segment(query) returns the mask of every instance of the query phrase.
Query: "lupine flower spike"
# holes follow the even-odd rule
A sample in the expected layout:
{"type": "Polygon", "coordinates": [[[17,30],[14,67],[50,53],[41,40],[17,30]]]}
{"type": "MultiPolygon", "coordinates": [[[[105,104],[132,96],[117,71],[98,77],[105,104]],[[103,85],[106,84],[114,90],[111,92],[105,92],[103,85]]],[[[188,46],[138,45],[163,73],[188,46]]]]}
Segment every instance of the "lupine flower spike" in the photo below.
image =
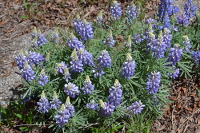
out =
{"type": "Polygon", "coordinates": [[[54,41],[57,45],[59,42],[59,34],[58,27],[56,27],[52,35],[53,42],[54,41]]]}
{"type": "Polygon", "coordinates": [[[86,81],[85,79],[83,88],[80,89],[85,93],[83,94],[92,94],[92,92],[94,89],[94,85],[92,85],[92,81],[91,83],[90,79],[88,75],[86,75],[86,81]]]}
{"type": "Polygon", "coordinates": [[[135,68],[136,64],[135,66],[135,61],[132,61],[132,58],[130,53],[127,53],[126,61],[122,64],[123,66],[123,67],[121,71],[122,78],[123,77],[126,79],[130,79],[134,74],[135,68]]]}
{"type": "Polygon", "coordinates": [[[71,74],[69,73],[69,69],[66,67],[64,70],[64,75],[63,79],[65,79],[68,84],[68,80],[71,79],[71,74]]]}
{"type": "Polygon", "coordinates": [[[57,110],[61,105],[62,103],[58,98],[58,97],[55,91],[53,93],[53,99],[54,100],[50,101],[50,108],[57,110]]]}
{"type": "Polygon", "coordinates": [[[128,107],[127,108],[127,112],[130,114],[134,114],[135,115],[141,113],[143,109],[145,106],[146,105],[143,105],[141,101],[137,101],[133,103],[128,107]]]}
{"type": "Polygon", "coordinates": [[[74,107],[71,103],[70,101],[70,97],[68,96],[66,99],[65,107],[67,111],[68,110],[70,114],[70,117],[74,116],[75,111],[74,107]]]}
{"type": "Polygon", "coordinates": [[[31,67],[28,63],[28,61],[25,61],[25,64],[23,69],[21,69],[21,74],[23,78],[27,81],[31,81],[31,80],[35,79],[35,75],[34,72],[31,67]]]}
{"type": "Polygon", "coordinates": [[[55,117],[56,121],[56,125],[57,123],[60,129],[61,128],[66,124],[68,123],[68,118],[69,120],[70,116],[68,109],[67,111],[64,104],[63,103],[59,111],[58,112],[58,113],[55,117]]]}
{"type": "Polygon", "coordinates": [[[98,24],[101,24],[103,20],[103,17],[102,12],[101,10],[96,19],[96,20],[98,24]]]}
{"type": "Polygon", "coordinates": [[[161,76],[160,72],[152,72],[154,73],[150,73],[148,76],[148,80],[146,84],[147,88],[146,86],[146,91],[147,89],[149,94],[153,94],[157,93],[160,86],[160,82],[161,76]]]}
{"type": "Polygon", "coordinates": [[[31,32],[32,38],[33,40],[38,34],[37,28],[35,27],[34,26],[32,33],[31,32]]]}
{"type": "Polygon", "coordinates": [[[112,6],[111,4],[110,11],[111,15],[113,18],[115,20],[121,16],[122,14],[122,10],[120,6],[120,2],[119,4],[117,1],[113,1],[112,6]]]}
{"type": "Polygon", "coordinates": [[[83,65],[94,66],[93,57],[93,55],[86,50],[82,48],[80,48],[77,53],[78,58],[82,63],[83,65]]]}
{"type": "Polygon", "coordinates": [[[127,17],[129,22],[132,23],[134,22],[134,20],[137,16],[137,9],[134,3],[135,2],[131,2],[131,4],[127,7],[126,12],[127,17]]]}
{"type": "Polygon", "coordinates": [[[116,78],[114,85],[115,86],[112,86],[109,90],[109,94],[108,98],[109,104],[116,106],[120,105],[120,103],[122,99],[122,91],[121,87],[122,87],[118,80],[116,78]]]}
{"type": "Polygon", "coordinates": [[[190,53],[190,50],[191,46],[190,41],[187,35],[183,36],[184,39],[183,44],[185,44],[185,51],[189,53],[190,53]]]}
{"type": "Polygon", "coordinates": [[[67,69],[67,65],[63,62],[59,63],[56,63],[56,68],[54,69],[56,69],[58,73],[64,74],[64,71],[66,67],[67,69]]]}
{"type": "Polygon", "coordinates": [[[24,68],[25,63],[27,60],[27,58],[24,54],[23,50],[20,50],[19,54],[16,58],[15,56],[16,63],[17,61],[17,66],[18,66],[20,70],[24,68]]]}
{"type": "Polygon", "coordinates": [[[197,52],[193,51],[191,53],[191,57],[192,57],[196,65],[198,65],[200,62],[200,51],[195,51],[197,52]]]}
{"type": "Polygon", "coordinates": [[[40,74],[38,80],[38,84],[41,86],[45,86],[43,85],[48,84],[48,77],[45,73],[43,68],[40,74]]]}
{"type": "Polygon", "coordinates": [[[39,109],[37,109],[43,113],[47,113],[50,108],[49,102],[47,98],[46,99],[45,94],[43,90],[41,96],[41,97],[39,101],[40,102],[37,102],[38,107],[39,105],[39,109]]]}
{"type": "Polygon", "coordinates": [[[76,49],[85,48],[85,47],[82,42],[77,39],[79,38],[76,38],[73,34],[72,32],[69,36],[67,43],[68,45],[72,50],[76,49]]]}
{"type": "Polygon", "coordinates": [[[109,35],[108,35],[103,43],[109,46],[110,46],[111,49],[114,45],[115,43],[115,40],[113,40],[112,31],[110,29],[109,35]]]}
{"type": "Polygon", "coordinates": [[[70,66],[71,64],[70,68],[69,66],[70,72],[79,73],[83,72],[84,71],[82,61],[78,59],[77,52],[76,54],[76,49],[74,49],[71,55],[72,61],[70,61],[70,66]]]}
{"type": "Polygon", "coordinates": [[[72,98],[75,98],[77,94],[78,96],[80,92],[78,88],[75,84],[69,82],[69,83],[64,85],[64,91],[66,94],[67,95],[72,98]]]}
{"type": "Polygon", "coordinates": [[[97,110],[98,108],[98,104],[96,104],[94,100],[91,100],[90,103],[86,104],[86,107],[92,109],[93,110],[97,110]]]}
{"type": "Polygon", "coordinates": [[[179,48],[180,45],[176,44],[175,44],[173,48],[171,48],[168,56],[167,62],[172,62],[171,66],[172,64],[172,66],[176,66],[176,64],[179,60],[180,61],[182,54],[182,49],[179,48]]]}
{"type": "Polygon", "coordinates": [[[106,102],[103,102],[101,99],[100,101],[100,105],[101,107],[100,114],[106,117],[110,116],[112,112],[113,114],[115,107],[115,106],[106,102]]]}
{"type": "Polygon", "coordinates": [[[103,51],[102,50],[98,59],[97,58],[98,64],[101,68],[107,67],[105,68],[111,67],[111,59],[109,54],[108,51],[104,50],[103,51]]]}

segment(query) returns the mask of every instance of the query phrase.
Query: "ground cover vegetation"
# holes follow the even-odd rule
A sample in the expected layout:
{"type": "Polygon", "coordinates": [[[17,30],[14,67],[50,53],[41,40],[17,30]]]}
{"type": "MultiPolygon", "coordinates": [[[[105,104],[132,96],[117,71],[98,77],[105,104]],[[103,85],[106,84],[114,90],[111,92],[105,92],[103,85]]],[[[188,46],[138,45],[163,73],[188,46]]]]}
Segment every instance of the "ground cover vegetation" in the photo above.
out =
{"type": "Polygon", "coordinates": [[[37,126],[46,126],[53,132],[113,132],[117,131],[132,132],[150,132],[151,122],[157,118],[162,116],[162,110],[169,101],[167,98],[170,89],[169,84],[178,77],[192,77],[191,74],[199,74],[200,53],[199,49],[200,37],[200,18],[194,14],[198,11],[196,6],[192,4],[192,0],[189,0],[185,3],[184,12],[180,12],[179,8],[173,5],[171,0],[161,0],[158,11],[158,15],[154,18],[149,18],[144,22],[137,18],[141,13],[140,6],[136,3],[132,2],[129,6],[124,9],[121,8],[120,3],[114,1],[110,3],[110,17],[105,19],[102,11],[93,22],[89,22],[83,17],[78,15],[73,20],[73,27],[66,27],[66,29],[55,28],[53,32],[46,36],[39,29],[35,28],[32,33],[32,42],[31,49],[27,50],[21,50],[19,54],[15,59],[24,79],[24,85],[21,90],[23,93],[19,96],[19,100],[14,103],[10,103],[7,109],[1,107],[1,124],[12,126],[16,125],[15,120],[21,121],[25,125],[19,126],[19,130],[28,131],[37,126]]]}

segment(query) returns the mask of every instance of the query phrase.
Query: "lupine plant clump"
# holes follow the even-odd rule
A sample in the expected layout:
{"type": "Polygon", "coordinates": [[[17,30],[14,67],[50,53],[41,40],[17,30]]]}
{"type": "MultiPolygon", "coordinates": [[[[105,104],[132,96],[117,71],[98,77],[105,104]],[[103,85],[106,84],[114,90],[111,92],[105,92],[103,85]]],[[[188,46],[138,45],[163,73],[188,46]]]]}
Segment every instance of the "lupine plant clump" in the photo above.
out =
{"type": "Polygon", "coordinates": [[[36,101],[33,110],[37,113],[33,120],[37,123],[46,123],[53,132],[111,132],[109,129],[117,126],[118,131],[124,129],[128,132],[146,132],[147,127],[150,128],[150,124],[144,123],[148,120],[152,121],[162,114],[162,109],[169,101],[167,98],[170,88],[169,83],[178,78],[192,77],[191,73],[199,70],[200,56],[199,44],[200,42],[200,26],[198,25],[200,18],[196,17],[196,23],[190,20],[195,17],[196,6],[193,6],[191,0],[186,3],[183,15],[180,16],[176,15],[179,10],[177,6],[173,6],[173,0],[162,0],[158,10],[158,18],[150,18],[144,21],[140,21],[137,18],[140,12],[137,4],[133,2],[123,9],[120,3],[116,1],[111,2],[109,7],[110,15],[107,20],[103,18],[104,12],[100,11],[99,15],[93,22],[79,16],[73,19],[71,30],[64,31],[58,27],[50,38],[44,36],[39,29],[34,28],[32,35],[32,47],[27,51],[21,51],[15,59],[18,66],[24,79],[24,87],[21,89],[25,92],[22,97],[35,97],[36,101]],[[137,126],[132,131],[129,126],[128,119],[134,119],[137,126]],[[186,22],[183,20],[183,16],[187,17],[186,22]],[[146,124],[144,127],[141,122],[146,124]],[[65,41],[62,44],[60,40],[65,41]]]}

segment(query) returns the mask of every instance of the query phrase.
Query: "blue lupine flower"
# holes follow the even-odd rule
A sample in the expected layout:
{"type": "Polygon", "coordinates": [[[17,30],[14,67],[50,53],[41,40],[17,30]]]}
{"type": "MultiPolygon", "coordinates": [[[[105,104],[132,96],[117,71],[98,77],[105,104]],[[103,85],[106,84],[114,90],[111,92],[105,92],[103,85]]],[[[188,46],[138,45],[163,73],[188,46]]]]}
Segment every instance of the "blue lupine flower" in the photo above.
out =
{"type": "Polygon", "coordinates": [[[68,96],[66,99],[65,107],[67,111],[68,109],[70,116],[70,117],[74,116],[75,111],[74,107],[71,103],[70,101],[70,97],[68,96]]]}
{"type": "Polygon", "coordinates": [[[179,61],[180,61],[182,54],[182,49],[179,49],[179,45],[177,44],[175,44],[173,48],[170,49],[168,57],[167,62],[172,62],[172,65],[175,66],[177,65],[175,64],[179,61]]]}
{"type": "Polygon", "coordinates": [[[154,32],[150,32],[148,33],[147,42],[148,42],[147,45],[147,50],[145,51],[150,52],[152,50],[153,46],[157,44],[157,39],[156,39],[154,34],[152,33],[154,32]]]}
{"type": "Polygon", "coordinates": [[[166,28],[164,28],[163,37],[163,42],[165,43],[166,49],[166,51],[169,47],[170,49],[172,39],[172,35],[170,34],[170,30],[166,28]]]}
{"type": "Polygon", "coordinates": [[[84,71],[82,61],[78,59],[77,52],[76,54],[76,49],[74,49],[71,56],[72,60],[71,62],[70,60],[70,64],[71,66],[69,68],[71,72],[78,73],[80,73],[84,71]]]}
{"type": "Polygon", "coordinates": [[[126,12],[127,17],[129,22],[131,23],[135,22],[133,20],[137,17],[138,11],[137,13],[137,8],[134,4],[134,2],[130,2],[132,3],[127,7],[126,12]]]}
{"type": "Polygon", "coordinates": [[[185,51],[189,53],[190,53],[190,50],[191,46],[190,41],[187,35],[182,37],[186,40],[183,41],[183,44],[187,45],[185,47],[185,51]]]}
{"type": "Polygon", "coordinates": [[[135,68],[136,64],[135,66],[135,61],[132,61],[132,58],[130,53],[127,53],[126,61],[123,63],[123,67],[121,71],[122,78],[123,77],[126,79],[130,79],[130,76],[131,78],[134,74],[135,68]]]}
{"type": "Polygon", "coordinates": [[[161,76],[160,72],[153,72],[155,73],[150,73],[148,76],[148,80],[146,84],[147,88],[146,86],[146,91],[147,89],[149,94],[153,94],[157,93],[160,86],[160,82],[161,76]]]}
{"type": "Polygon", "coordinates": [[[86,80],[84,81],[84,85],[81,89],[84,93],[85,94],[92,94],[92,92],[94,89],[94,85],[92,85],[92,81],[91,83],[90,79],[88,75],[86,75],[86,80]]]}
{"type": "Polygon", "coordinates": [[[193,51],[191,53],[191,57],[193,58],[196,65],[198,65],[200,62],[200,51],[195,51],[197,52],[193,51]]]}
{"type": "Polygon", "coordinates": [[[35,32],[32,33],[33,43],[32,41],[32,46],[35,47],[39,46],[46,45],[47,40],[44,35],[44,33],[43,35],[39,29],[38,32],[37,30],[35,34],[35,32]]]}
{"type": "Polygon", "coordinates": [[[145,106],[146,105],[143,105],[141,101],[137,101],[133,103],[128,107],[127,106],[127,110],[129,114],[133,113],[135,115],[141,113],[143,109],[145,106]]]}
{"type": "Polygon", "coordinates": [[[50,100],[50,108],[57,110],[61,105],[62,103],[58,98],[58,97],[55,91],[53,93],[53,98],[51,102],[50,100]]]}
{"type": "Polygon", "coordinates": [[[102,115],[106,117],[110,116],[112,112],[113,114],[115,107],[115,106],[106,102],[103,102],[101,99],[100,101],[100,105],[102,108],[100,110],[100,115],[102,115]]]}
{"type": "Polygon", "coordinates": [[[115,40],[113,40],[112,31],[110,29],[109,35],[108,35],[103,43],[106,45],[110,46],[111,49],[114,45],[115,43],[115,40]]]}
{"type": "Polygon", "coordinates": [[[64,104],[63,103],[59,111],[58,112],[58,113],[55,117],[56,121],[56,125],[57,123],[60,129],[61,128],[66,124],[68,123],[68,119],[70,118],[70,114],[68,110],[66,109],[64,104]]]}
{"type": "Polygon", "coordinates": [[[29,52],[25,54],[27,56],[29,64],[31,65],[34,64],[39,65],[40,62],[45,61],[45,59],[41,54],[29,51],[29,52]]]}
{"type": "Polygon", "coordinates": [[[103,20],[102,12],[101,10],[96,19],[96,20],[98,24],[101,24],[103,20]]]}
{"type": "Polygon", "coordinates": [[[93,31],[90,23],[85,20],[84,18],[83,22],[81,19],[77,18],[78,19],[74,19],[73,23],[74,25],[74,29],[75,27],[76,32],[81,38],[82,41],[86,41],[85,40],[93,38],[93,31]]]}
{"type": "Polygon", "coordinates": [[[113,18],[115,20],[121,16],[122,14],[122,10],[120,6],[120,2],[119,4],[117,1],[113,1],[112,6],[111,4],[110,11],[111,15],[113,18]]]}
{"type": "Polygon", "coordinates": [[[65,79],[68,84],[68,80],[71,79],[71,74],[69,72],[68,68],[65,68],[64,71],[64,75],[63,79],[65,79]]]}
{"type": "Polygon", "coordinates": [[[27,57],[25,56],[22,50],[20,50],[19,55],[16,57],[15,58],[17,65],[18,66],[20,70],[24,68],[25,62],[28,61],[27,57]]]}
{"type": "Polygon", "coordinates": [[[159,5],[158,13],[159,21],[161,21],[167,16],[171,16],[173,12],[173,5],[172,4],[173,0],[161,0],[160,4],[159,5]]]}
{"type": "Polygon", "coordinates": [[[76,49],[85,48],[85,47],[82,42],[77,39],[79,38],[77,38],[72,34],[71,33],[67,41],[68,46],[73,50],[76,49]]]}
{"type": "Polygon", "coordinates": [[[97,110],[98,108],[98,104],[96,104],[94,100],[91,100],[90,103],[86,104],[86,107],[92,109],[93,110],[97,110]]]}
{"type": "Polygon", "coordinates": [[[92,71],[94,74],[95,79],[96,77],[100,77],[104,74],[106,73],[103,71],[103,68],[97,65],[93,71],[92,71]]]}
{"type": "Polygon", "coordinates": [[[44,86],[44,84],[48,84],[48,80],[49,82],[48,77],[45,73],[43,68],[39,76],[38,81],[38,85],[40,86],[44,86]]]}
{"type": "Polygon", "coordinates": [[[38,37],[38,32],[36,27],[34,27],[32,33],[31,34],[33,40],[37,35],[38,37]]]}
{"type": "Polygon", "coordinates": [[[70,82],[69,83],[64,85],[64,91],[66,94],[67,95],[72,98],[75,98],[77,94],[78,96],[80,92],[77,86],[74,84],[70,82]]]}
{"type": "Polygon", "coordinates": [[[122,99],[122,91],[121,87],[122,87],[118,80],[116,78],[114,85],[115,86],[112,86],[109,90],[109,94],[108,98],[109,104],[116,106],[120,105],[120,103],[122,99]]]}
{"type": "Polygon", "coordinates": [[[188,0],[185,4],[184,10],[184,14],[188,16],[189,18],[189,19],[195,16],[196,9],[197,9],[196,5],[193,5],[192,7],[192,0],[188,0]]]}
{"type": "Polygon", "coordinates": [[[28,61],[25,61],[25,64],[23,69],[21,69],[21,74],[23,78],[27,81],[31,81],[31,80],[35,79],[35,75],[34,72],[31,67],[28,63],[28,61]]]}
{"type": "Polygon", "coordinates": [[[178,15],[176,19],[176,22],[179,24],[184,25],[182,26],[187,27],[188,26],[190,22],[188,16],[184,14],[180,15],[178,15]]]}
{"type": "Polygon", "coordinates": [[[109,54],[108,51],[104,50],[102,51],[101,51],[100,55],[97,60],[98,64],[98,66],[102,68],[107,67],[105,68],[111,67],[111,59],[109,54]]]}
{"type": "Polygon", "coordinates": [[[169,75],[172,79],[176,79],[179,75],[180,71],[179,68],[174,69],[174,72],[173,73],[169,73],[169,75]]]}
{"type": "Polygon", "coordinates": [[[55,28],[54,33],[53,32],[51,39],[52,37],[53,41],[57,44],[59,43],[59,35],[58,28],[59,27],[55,28]]]}
{"type": "Polygon", "coordinates": [[[37,109],[43,113],[47,113],[50,108],[49,102],[47,98],[46,99],[45,94],[43,90],[41,96],[41,97],[39,101],[40,102],[37,102],[38,107],[39,105],[39,109],[37,109]]]}
{"type": "Polygon", "coordinates": [[[59,63],[56,63],[56,68],[54,69],[56,69],[58,73],[64,74],[65,70],[66,67],[67,69],[67,65],[63,62],[59,63]]]}
{"type": "Polygon", "coordinates": [[[94,66],[93,57],[93,55],[86,50],[81,48],[80,48],[77,53],[78,58],[82,63],[83,65],[94,66]]]}

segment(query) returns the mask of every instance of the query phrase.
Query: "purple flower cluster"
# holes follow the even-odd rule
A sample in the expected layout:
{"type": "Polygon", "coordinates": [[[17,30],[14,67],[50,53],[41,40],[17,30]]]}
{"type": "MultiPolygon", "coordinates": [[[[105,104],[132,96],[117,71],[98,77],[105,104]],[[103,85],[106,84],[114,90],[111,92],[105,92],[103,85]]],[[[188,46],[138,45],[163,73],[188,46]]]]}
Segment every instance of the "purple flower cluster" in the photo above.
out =
{"type": "Polygon", "coordinates": [[[115,43],[115,40],[113,40],[112,31],[110,29],[109,35],[108,35],[103,43],[109,46],[110,46],[111,49],[114,45],[115,43]]]}
{"type": "Polygon", "coordinates": [[[188,0],[185,5],[183,14],[177,16],[177,22],[178,24],[182,24],[185,28],[186,27],[189,25],[190,22],[190,19],[194,17],[196,10],[197,9],[196,5],[193,5],[192,7],[192,0],[188,0]]]}
{"type": "Polygon", "coordinates": [[[71,72],[76,73],[80,73],[84,71],[82,62],[78,57],[76,51],[76,49],[74,49],[71,56],[72,60],[71,62],[70,60],[70,64],[71,66],[69,68],[71,72]]]}
{"type": "Polygon", "coordinates": [[[130,114],[134,114],[135,115],[141,113],[143,109],[145,106],[146,105],[143,105],[141,101],[137,101],[133,103],[128,107],[127,108],[127,112],[130,114]]]}
{"type": "Polygon", "coordinates": [[[130,81],[130,76],[131,78],[134,74],[135,68],[136,64],[135,66],[135,61],[132,61],[132,58],[130,53],[127,53],[126,61],[123,63],[123,67],[121,71],[122,78],[123,76],[125,79],[129,79],[130,81]]]}
{"type": "Polygon", "coordinates": [[[102,51],[101,51],[100,55],[97,60],[97,64],[98,63],[94,71],[93,69],[94,74],[95,72],[94,77],[100,76],[98,77],[101,77],[105,72],[103,70],[104,67],[109,68],[107,67],[111,67],[111,59],[109,54],[108,51],[104,50],[102,51]]]}
{"type": "Polygon", "coordinates": [[[137,17],[138,11],[137,13],[137,8],[134,4],[134,2],[130,2],[132,3],[127,7],[126,12],[127,17],[129,22],[131,23],[135,22],[133,20],[137,17]]]}
{"type": "Polygon", "coordinates": [[[185,47],[185,51],[189,53],[190,53],[190,50],[191,46],[190,41],[187,35],[182,37],[186,40],[183,41],[183,44],[187,45],[185,47]]]}
{"type": "Polygon", "coordinates": [[[31,35],[32,35],[33,40],[32,43],[32,47],[35,47],[39,46],[46,45],[47,40],[44,35],[44,33],[43,35],[39,29],[38,32],[36,28],[34,28],[34,30],[31,35]]]}
{"type": "Polygon", "coordinates": [[[193,58],[196,65],[198,65],[200,62],[200,51],[195,51],[197,52],[193,51],[191,53],[191,57],[193,58]]]}
{"type": "Polygon", "coordinates": [[[103,102],[101,99],[100,101],[100,105],[102,108],[100,110],[100,115],[102,115],[106,117],[110,116],[112,112],[113,114],[115,107],[115,106],[111,104],[107,103],[109,102],[103,102]]]}
{"type": "Polygon", "coordinates": [[[94,89],[94,85],[92,85],[92,81],[91,83],[89,76],[87,74],[86,79],[84,82],[84,86],[80,89],[85,93],[83,94],[92,94],[92,92],[94,89]]]}
{"type": "Polygon", "coordinates": [[[115,107],[119,105],[120,105],[120,103],[122,99],[122,91],[121,87],[122,87],[118,80],[116,78],[114,85],[115,86],[112,86],[109,90],[108,102],[109,101],[108,103],[115,106],[115,107]]]}
{"type": "Polygon", "coordinates": [[[75,84],[69,82],[69,83],[64,85],[64,91],[66,94],[67,95],[72,98],[75,98],[77,94],[78,96],[80,92],[78,88],[75,84]]]}
{"type": "Polygon", "coordinates": [[[78,60],[79,59],[82,63],[83,65],[94,66],[93,57],[93,55],[86,50],[81,48],[77,51],[78,60]]]}
{"type": "Polygon", "coordinates": [[[70,117],[69,111],[67,110],[64,104],[63,103],[59,111],[58,112],[58,113],[55,117],[56,121],[56,125],[57,123],[60,129],[61,128],[66,124],[68,123],[68,120],[70,117]]]}
{"type": "Polygon", "coordinates": [[[58,73],[64,74],[65,72],[65,68],[67,68],[67,65],[63,62],[59,63],[56,63],[56,68],[54,69],[56,69],[58,73]]]}
{"type": "Polygon", "coordinates": [[[172,62],[171,66],[172,64],[172,66],[176,66],[176,64],[179,60],[180,61],[182,54],[182,49],[179,49],[179,45],[177,44],[175,44],[173,48],[170,49],[168,57],[167,62],[172,62]]]}
{"type": "Polygon", "coordinates": [[[164,28],[163,37],[163,42],[165,43],[166,49],[166,51],[169,47],[170,49],[172,39],[172,35],[170,34],[170,30],[166,28],[164,28]]]}
{"type": "Polygon", "coordinates": [[[35,79],[35,75],[33,69],[32,68],[28,63],[28,61],[25,61],[24,65],[25,64],[23,68],[21,70],[21,74],[23,78],[27,81],[31,81],[31,80],[35,79]]]}
{"type": "Polygon", "coordinates": [[[54,34],[53,32],[51,39],[52,37],[53,43],[54,41],[57,45],[59,42],[59,35],[58,28],[55,28],[54,34]]]}
{"type": "Polygon", "coordinates": [[[97,110],[98,108],[98,104],[96,104],[94,100],[91,100],[90,103],[86,104],[86,107],[92,109],[93,110],[97,110]]]}
{"type": "Polygon", "coordinates": [[[149,94],[153,94],[157,93],[160,86],[160,82],[161,76],[160,72],[153,72],[155,73],[150,73],[148,76],[148,80],[146,84],[147,88],[146,86],[146,91],[147,89],[149,94]]]}
{"type": "Polygon", "coordinates": [[[43,86],[48,83],[49,79],[48,81],[48,77],[45,73],[43,68],[39,76],[38,80],[38,84],[39,86],[43,86]]]}
{"type": "Polygon", "coordinates": [[[180,71],[179,68],[174,69],[174,72],[173,73],[169,73],[169,75],[172,79],[176,79],[179,75],[180,71]]]}
{"type": "Polygon", "coordinates": [[[71,74],[69,72],[68,68],[65,68],[64,71],[64,75],[63,79],[65,79],[68,84],[68,80],[71,79],[71,74]]]}
{"type": "Polygon", "coordinates": [[[57,110],[61,105],[62,103],[58,98],[58,97],[55,91],[54,90],[53,97],[52,101],[50,101],[50,108],[53,109],[57,110]]]}
{"type": "Polygon", "coordinates": [[[50,108],[48,99],[45,97],[45,94],[43,90],[41,96],[41,97],[39,101],[40,102],[37,102],[38,107],[39,105],[39,109],[37,109],[43,113],[47,113],[50,108]]]}
{"type": "Polygon", "coordinates": [[[73,23],[74,25],[74,29],[75,27],[76,32],[81,38],[82,41],[86,41],[85,40],[93,38],[93,33],[92,28],[90,23],[85,20],[82,20],[78,18],[76,19],[74,19],[73,23]]]}
{"type": "Polygon", "coordinates": [[[58,113],[55,117],[57,125],[58,123],[59,128],[61,128],[66,124],[68,123],[68,119],[73,116],[74,116],[75,111],[74,106],[70,103],[70,99],[71,98],[67,97],[66,102],[64,105],[63,103],[59,111],[58,112],[58,113]]]}
{"type": "Polygon", "coordinates": [[[67,41],[68,46],[73,50],[76,49],[85,48],[85,47],[82,42],[77,39],[79,38],[75,38],[77,37],[72,34],[71,33],[67,41]]]}
{"type": "Polygon", "coordinates": [[[17,66],[18,66],[20,70],[24,68],[25,62],[27,61],[29,65],[35,65],[33,64],[38,65],[40,62],[45,61],[45,59],[42,55],[38,53],[32,52],[31,51],[23,53],[23,52],[21,49],[19,56],[15,57],[16,63],[17,61],[17,66]]]}
{"type": "Polygon", "coordinates": [[[101,24],[103,20],[102,12],[101,10],[96,19],[96,20],[98,24],[101,24]]]}
{"type": "Polygon", "coordinates": [[[122,10],[120,6],[120,3],[116,2],[118,1],[113,1],[112,5],[111,3],[110,11],[111,15],[113,18],[115,20],[121,16],[122,14],[122,10]]]}

